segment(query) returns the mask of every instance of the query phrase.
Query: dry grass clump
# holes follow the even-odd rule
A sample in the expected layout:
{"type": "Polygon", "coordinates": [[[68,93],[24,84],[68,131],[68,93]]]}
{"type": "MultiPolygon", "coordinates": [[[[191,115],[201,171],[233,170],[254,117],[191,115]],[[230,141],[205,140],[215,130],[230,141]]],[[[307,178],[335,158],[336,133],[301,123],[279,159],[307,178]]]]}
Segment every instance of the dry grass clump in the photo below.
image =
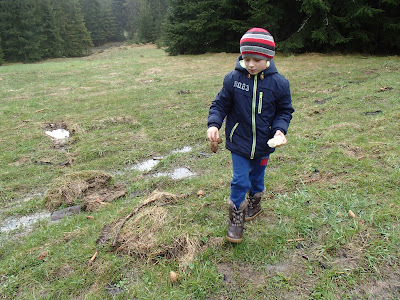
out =
{"type": "Polygon", "coordinates": [[[53,182],[52,187],[48,191],[45,198],[46,207],[51,210],[54,210],[63,205],[68,206],[82,204],[82,208],[88,211],[92,211],[105,204],[125,195],[126,193],[126,188],[121,185],[111,185],[111,176],[102,172],[96,171],[89,172],[80,172],[71,174],[57,179],[53,182]]]}
{"type": "MultiPolygon", "coordinates": [[[[180,265],[186,265],[195,259],[198,254],[209,246],[198,238],[202,235],[191,228],[190,224],[183,224],[186,230],[175,230],[179,221],[177,215],[172,206],[166,204],[174,203],[183,196],[177,196],[173,194],[155,191],[137,208],[128,220],[126,217],[123,229],[119,232],[117,231],[118,237],[116,245],[116,251],[129,255],[133,255],[146,260],[151,260],[160,257],[176,260],[180,265]]],[[[223,245],[224,239],[210,239],[209,244],[213,246],[223,245]]]]}

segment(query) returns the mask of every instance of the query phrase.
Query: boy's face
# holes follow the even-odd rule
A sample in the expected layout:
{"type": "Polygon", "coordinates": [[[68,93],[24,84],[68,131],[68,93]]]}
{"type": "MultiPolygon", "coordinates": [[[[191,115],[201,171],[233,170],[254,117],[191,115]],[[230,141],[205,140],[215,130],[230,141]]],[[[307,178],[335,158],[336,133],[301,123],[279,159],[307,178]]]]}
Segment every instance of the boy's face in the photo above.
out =
{"type": "Polygon", "coordinates": [[[244,60],[245,66],[248,72],[252,75],[258,74],[259,73],[263,71],[267,68],[267,60],[253,57],[245,57],[244,60]]]}

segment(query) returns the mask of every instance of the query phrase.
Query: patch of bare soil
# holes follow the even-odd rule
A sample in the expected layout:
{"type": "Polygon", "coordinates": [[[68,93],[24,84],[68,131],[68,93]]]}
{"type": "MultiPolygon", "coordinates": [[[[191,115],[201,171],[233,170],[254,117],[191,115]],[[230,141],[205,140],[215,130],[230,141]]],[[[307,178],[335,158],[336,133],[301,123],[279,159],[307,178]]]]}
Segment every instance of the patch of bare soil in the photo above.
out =
{"type": "Polygon", "coordinates": [[[223,275],[225,287],[229,290],[246,293],[246,289],[251,289],[253,293],[256,290],[262,291],[265,296],[268,295],[269,299],[303,299],[310,295],[310,291],[314,283],[311,277],[305,272],[306,268],[302,262],[302,258],[297,255],[279,263],[256,267],[252,264],[238,263],[222,263],[217,266],[218,272],[223,275]],[[297,287],[285,290],[284,286],[288,283],[292,287],[297,287]]]}
{"type": "Polygon", "coordinates": [[[357,288],[352,291],[352,294],[362,297],[362,299],[400,299],[400,271],[396,268],[385,267],[380,270],[382,276],[373,278],[357,286],[357,288]]]}
{"type": "Polygon", "coordinates": [[[339,172],[337,173],[321,172],[317,169],[311,172],[309,171],[302,175],[302,178],[298,179],[295,179],[294,181],[296,185],[311,184],[316,184],[323,185],[327,183],[334,185],[338,184],[344,181],[347,175],[346,171],[339,172]]]}
{"type": "Polygon", "coordinates": [[[224,276],[224,283],[227,287],[232,289],[236,289],[242,284],[253,285],[251,286],[260,287],[266,285],[267,277],[264,273],[257,270],[251,265],[226,263],[222,263],[217,266],[218,272],[224,276]]]}
{"type": "Polygon", "coordinates": [[[79,173],[74,173],[68,176],[57,179],[47,193],[45,197],[45,202],[48,209],[54,210],[63,205],[68,206],[81,205],[82,209],[88,211],[93,211],[125,195],[126,193],[126,186],[117,184],[113,185],[111,183],[111,176],[101,172],[81,172],[79,173]]]}
{"type": "MultiPolygon", "coordinates": [[[[262,291],[264,296],[268,295],[268,299],[305,299],[311,296],[313,292],[321,283],[321,274],[327,270],[338,285],[347,285],[346,278],[353,273],[365,272],[368,268],[365,256],[366,248],[370,241],[369,231],[362,231],[352,241],[338,249],[326,252],[324,256],[319,254],[320,245],[302,240],[290,242],[296,243],[296,248],[289,256],[274,264],[262,265],[257,265],[233,262],[225,262],[218,264],[217,268],[219,273],[223,276],[223,282],[227,290],[239,294],[247,295],[250,288],[253,294],[257,291],[262,291]]],[[[366,271],[365,276],[355,288],[349,288],[346,294],[354,299],[400,299],[400,273],[397,261],[393,260],[375,270],[366,271]]],[[[339,294],[331,299],[342,299],[343,294],[339,294]]]]}
{"type": "Polygon", "coordinates": [[[186,266],[195,259],[198,254],[211,246],[216,247],[221,246],[224,242],[224,238],[214,237],[209,237],[207,243],[200,239],[200,235],[195,233],[189,233],[190,228],[186,231],[180,231],[175,237],[172,229],[176,227],[177,220],[175,215],[170,211],[169,204],[175,203],[186,196],[178,196],[170,193],[155,191],[143,200],[142,204],[135,208],[125,219],[104,228],[102,233],[97,243],[109,243],[112,239],[115,251],[128,255],[135,256],[141,259],[148,260],[152,260],[161,257],[168,259],[175,260],[182,266],[186,266]]]}

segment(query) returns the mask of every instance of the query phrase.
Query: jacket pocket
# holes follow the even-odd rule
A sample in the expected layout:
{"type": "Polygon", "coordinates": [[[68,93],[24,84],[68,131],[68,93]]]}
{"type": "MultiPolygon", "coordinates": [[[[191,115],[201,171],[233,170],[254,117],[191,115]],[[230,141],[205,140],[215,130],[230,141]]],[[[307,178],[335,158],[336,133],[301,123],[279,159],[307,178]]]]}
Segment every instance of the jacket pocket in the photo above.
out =
{"type": "Polygon", "coordinates": [[[258,110],[258,114],[261,114],[262,112],[263,96],[263,92],[260,92],[259,95],[258,110]]]}
{"type": "Polygon", "coordinates": [[[230,142],[232,142],[233,136],[234,133],[239,124],[240,123],[236,123],[232,129],[230,133],[230,142]]]}

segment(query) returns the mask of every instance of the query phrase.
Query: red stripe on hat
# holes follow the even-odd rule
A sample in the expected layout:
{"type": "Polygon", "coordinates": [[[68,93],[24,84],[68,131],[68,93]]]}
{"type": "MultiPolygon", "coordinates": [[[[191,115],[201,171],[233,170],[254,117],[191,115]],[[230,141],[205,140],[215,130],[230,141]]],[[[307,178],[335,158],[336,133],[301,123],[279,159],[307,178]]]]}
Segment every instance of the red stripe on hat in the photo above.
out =
{"type": "Polygon", "coordinates": [[[247,54],[251,56],[252,55],[256,55],[265,57],[271,59],[274,57],[260,52],[248,51],[243,51],[242,54],[243,56],[243,54],[247,54]]]}
{"type": "Polygon", "coordinates": [[[270,41],[265,39],[262,39],[248,38],[245,37],[241,39],[240,43],[248,42],[253,43],[268,44],[266,45],[274,46],[275,48],[275,44],[274,41],[270,41]]]}
{"type": "Polygon", "coordinates": [[[258,32],[269,33],[268,31],[262,28],[253,28],[249,30],[248,29],[247,33],[254,32],[258,32]]]}

